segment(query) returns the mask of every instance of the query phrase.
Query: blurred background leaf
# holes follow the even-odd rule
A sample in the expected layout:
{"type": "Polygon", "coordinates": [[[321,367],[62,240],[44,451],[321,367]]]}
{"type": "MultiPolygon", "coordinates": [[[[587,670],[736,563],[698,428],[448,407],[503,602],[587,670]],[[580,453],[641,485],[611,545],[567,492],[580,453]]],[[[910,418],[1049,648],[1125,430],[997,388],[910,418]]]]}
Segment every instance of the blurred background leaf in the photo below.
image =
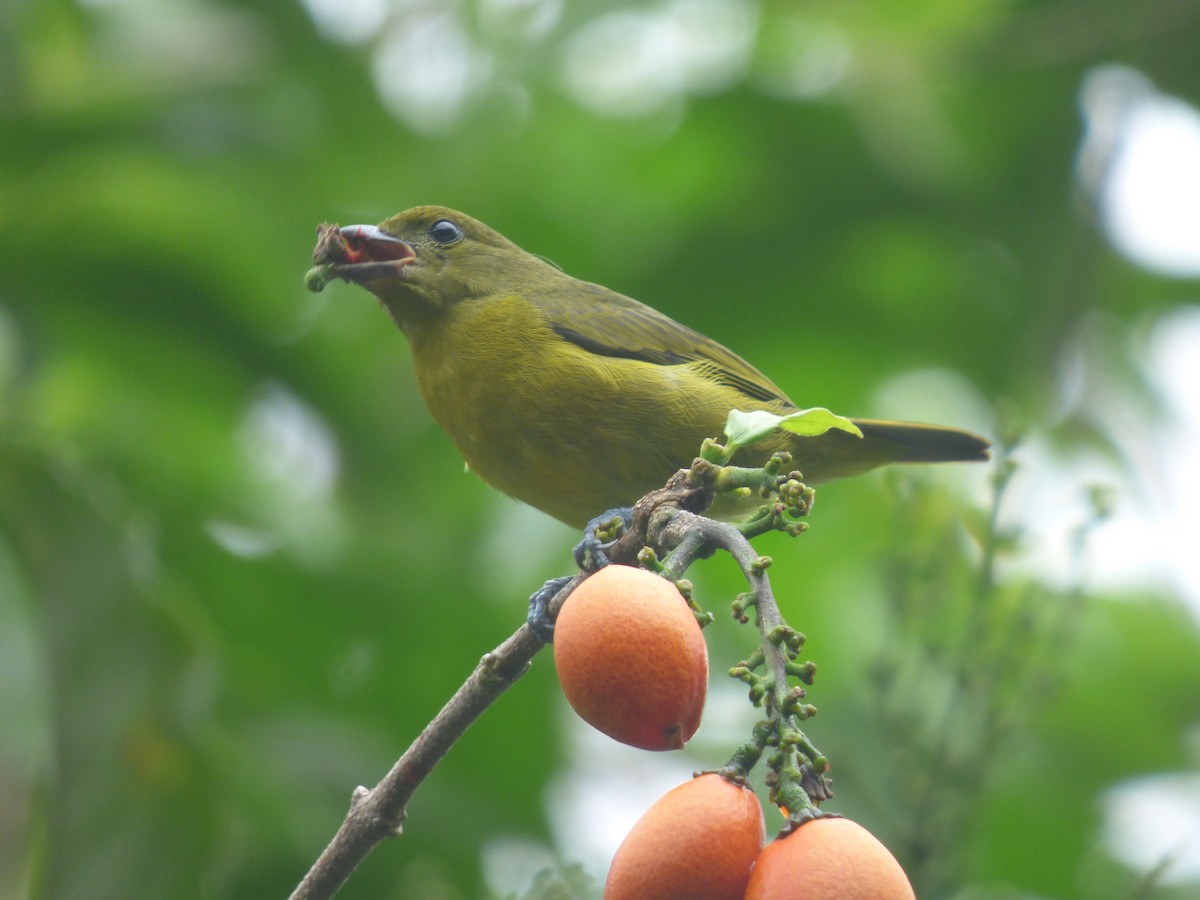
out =
{"type": "MultiPolygon", "coordinates": [[[[421,202],[459,207],[577,275],[642,299],[750,357],[804,406],[1026,433],[999,519],[995,586],[977,586],[988,487],[984,470],[872,476],[822,490],[810,533],[796,542],[765,540],[781,597],[821,667],[811,737],[833,758],[839,808],[880,832],[909,868],[922,896],[1190,896],[1200,878],[1196,727],[1200,712],[1195,514],[1200,250],[1200,5],[1176,0],[991,0],[819,4],[744,0],[662,0],[609,10],[560,0],[223,2],[212,0],[17,0],[0,9],[0,880],[0,897],[284,897],[338,826],[355,784],[375,782],[480,657],[521,621],[529,591],[569,566],[570,531],[497,495],[468,475],[416,395],[404,341],[366,294],[336,286],[315,297],[301,287],[318,221],[371,222],[421,202]],[[1093,480],[1114,488],[1114,512],[1074,549],[1093,480]]],[[[686,759],[629,755],[584,732],[564,710],[547,657],[470,732],[414,800],[404,839],[379,849],[346,888],[345,897],[473,897],[525,892],[539,871],[582,861],[597,885],[623,829],[660,793],[698,768],[720,764],[744,736],[749,707],[717,678],[705,725],[686,759]]],[[[716,561],[696,573],[699,600],[719,610],[738,590],[733,569],[716,561]]],[[[710,632],[715,672],[743,655],[749,638],[722,619],[710,632]]]]}

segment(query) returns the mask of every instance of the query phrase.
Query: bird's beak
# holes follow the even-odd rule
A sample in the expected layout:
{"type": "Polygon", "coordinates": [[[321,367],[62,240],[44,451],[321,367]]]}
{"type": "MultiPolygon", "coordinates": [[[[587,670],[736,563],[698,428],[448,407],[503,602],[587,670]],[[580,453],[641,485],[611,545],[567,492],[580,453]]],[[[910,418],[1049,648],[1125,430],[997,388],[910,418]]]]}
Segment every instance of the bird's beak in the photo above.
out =
{"type": "Polygon", "coordinates": [[[409,243],[392,236],[373,225],[325,226],[320,229],[318,242],[312,258],[318,264],[332,264],[334,274],[340,278],[360,284],[383,280],[395,280],[401,277],[403,268],[416,260],[415,250],[409,243]]]}

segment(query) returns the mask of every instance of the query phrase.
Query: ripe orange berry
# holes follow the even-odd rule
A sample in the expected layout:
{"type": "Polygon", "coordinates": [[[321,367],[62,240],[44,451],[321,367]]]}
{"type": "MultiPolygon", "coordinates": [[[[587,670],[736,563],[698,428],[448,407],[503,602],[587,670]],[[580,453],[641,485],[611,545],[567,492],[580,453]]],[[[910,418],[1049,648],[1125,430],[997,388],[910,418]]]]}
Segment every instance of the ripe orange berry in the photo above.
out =
{"type": "Polygon", "coordinates": [[[754,865],[745,894],[745,900],[915,900],[915,894],[902,868],[886,847],[867,830],[851,820],[831,817],[817,819],[804,823],[789,835],[775,840],[763,850],[754,865]]]}
{"type": "Polygon", "coordinates": [[[617,740],[647,750],[680,749],[699,726],[707,689],[708,661],[706,645],[692,611],[673,583],[646,570],[611,564],[588,577],[566,600],[555,623],[554,658],[560,684],[569,703],[585,721],[617,740]]]}
{"type": "Polygon", "coordinates": [[[604,900],[741,900],[748,880],[751,866],[763,847],[765,832],[761,805],[752,791],[714,774],[704,774],[671,790],[647,810],[622,842],[613,859],[604,889],[604,900]]]}

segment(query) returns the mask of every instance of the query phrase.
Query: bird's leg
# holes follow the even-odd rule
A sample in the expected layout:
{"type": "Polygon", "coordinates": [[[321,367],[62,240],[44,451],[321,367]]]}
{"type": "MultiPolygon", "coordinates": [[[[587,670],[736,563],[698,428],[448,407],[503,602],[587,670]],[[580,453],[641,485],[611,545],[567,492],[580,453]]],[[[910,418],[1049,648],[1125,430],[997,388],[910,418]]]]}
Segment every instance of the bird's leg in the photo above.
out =
{"type": "Polygon", "coordinates": [[[580,569],[585,572],[593,572],[608,565],[611,561],[607,553],[624,531],[628,529],[632,522],[632,509],[628,507],[611,509],[590,520],[585,527],[583,537],[573,550],[574,557],[580,569]]]}
{"type": "MultiPolygon", "coordinates": [[[[575,561],[582,572],[593,572],[611,563],[607,553],[634,520],[634,511],[625,506],[621,509],[612,509],[594,518],[583,529],[583,539],[574,546],[575,561]]],[[[566,575],[546,581],[529,599],[529,615],[526,620],[537,635],[548,644],[554,641],[554,621],[550,614],[550,601],[575,575],[566,575]]]]}
{"type": "Polygon", "coordinates": [[[574,576],[560,576],[549,580],[530,597],[527,619],[527,623],[534,632],[547,643],[552,643],[554,631],[554,621],[550,616],[548,610],[549,603],[554,597],[574,576]]]}
{"type": "MultiPolygon", "coordinates": [[[[608,552],[624,532],[630,527],[632,520],[632,508],[619,508],[609,510],[589,521],[585,527],[583,537],[572,551],[578,566],[583,573],[591,573],[611,563],[608,552]]],[[[574,576],[563,576],[549,580],[530,597],[527,622],[536,634],[548,643],[553,642],[554,622],[549,613],[548,606],[554,597],[574,576]]]]}

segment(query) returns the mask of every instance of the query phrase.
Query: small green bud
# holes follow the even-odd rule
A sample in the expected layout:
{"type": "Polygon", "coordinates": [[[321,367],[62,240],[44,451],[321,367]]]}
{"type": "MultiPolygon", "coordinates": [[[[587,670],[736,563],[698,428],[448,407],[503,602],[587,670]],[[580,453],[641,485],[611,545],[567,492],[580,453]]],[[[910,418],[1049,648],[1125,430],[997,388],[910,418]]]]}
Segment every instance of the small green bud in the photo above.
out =
{"type": "Polygon", "coordinates": [[[325,286],[336,277],[333,270],[333,264],[323,263],[309,269],[304,276],[305,287],[312,292],[321,292],[325,286]]]}
{"type": "Polygon", "coordinates": [[[773,563],[773,559],[768,556],[760,556],[751,563],[750,567],[752,574],[760,574],[766,570],[773,563]]]}

